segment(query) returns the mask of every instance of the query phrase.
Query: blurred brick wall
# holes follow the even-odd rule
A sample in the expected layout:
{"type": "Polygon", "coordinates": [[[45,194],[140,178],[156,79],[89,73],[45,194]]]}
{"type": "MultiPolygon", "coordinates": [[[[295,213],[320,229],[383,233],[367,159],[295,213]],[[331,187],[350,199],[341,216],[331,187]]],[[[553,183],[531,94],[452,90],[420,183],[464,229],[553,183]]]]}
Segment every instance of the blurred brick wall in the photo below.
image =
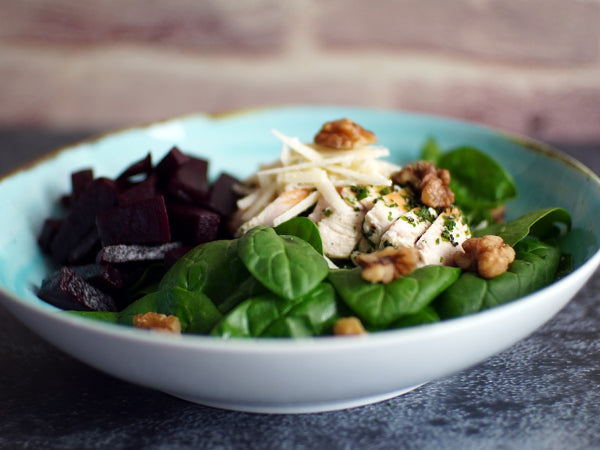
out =
{"type": "Polygon", "coordinates": [[[0,126],[32,126],[97,129],[125,126],[191,112],[221,112],[237,108],[296,103],[348,104],[429,112],[473,120],[548,140],[600,141],[600,0],[230,0],[175,0],[163,1],[141,0],[0,0],[0,126]]]}

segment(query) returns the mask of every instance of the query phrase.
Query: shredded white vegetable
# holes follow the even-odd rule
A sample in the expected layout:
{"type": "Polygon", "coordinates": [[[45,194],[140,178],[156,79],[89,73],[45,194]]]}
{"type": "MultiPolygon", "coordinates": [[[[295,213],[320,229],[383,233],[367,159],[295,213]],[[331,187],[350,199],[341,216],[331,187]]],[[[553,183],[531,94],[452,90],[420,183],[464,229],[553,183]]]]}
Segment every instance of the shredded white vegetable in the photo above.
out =
{"type": "Polygon", "coordinates": [[[280,139],[285,144],[297,152],[301,155],[310,160],[317,161],[323,159],[320,153],[308,146],[300,142],[298,138],[294,137],[292,138],[284,135],[276,130],[272,130],[272,133],[280,139]]]}
{"type": "Polygon", "coordinates": [[[274,218],[274,225],[281,223],[301,213],[315,204],[322,197],[333,211],[346,214],[353,211],[353,207],[341,197],[339,191],[342,187],[355,185],[378,186],[391,186],[390,175],[401,167],[379,159],[389,155],[389,150],[384,147],[371,145],[349,150],[330,150],[303,143],[298,138],[287,136],[276,130],[272,130],[273,134],[282,141],[282,148],[279,160],[264,166],[246,182],[254,184],[254,190],[239,200],[237,205],[241,212],[240,218],[242,222],[240,229],[244,229],[244,224],[264,210],[275,198],[284,192],[300,188],[314,189],[315,191],[274,218]]]}
{"type": "Polygon", "coordinates": [[[317,203],[319,196],[319,191],[314,191],[294,206],[275,218],[273,221],[273,226],[277,226],[282,223],[297,216],[312,206],[317,203]]]}

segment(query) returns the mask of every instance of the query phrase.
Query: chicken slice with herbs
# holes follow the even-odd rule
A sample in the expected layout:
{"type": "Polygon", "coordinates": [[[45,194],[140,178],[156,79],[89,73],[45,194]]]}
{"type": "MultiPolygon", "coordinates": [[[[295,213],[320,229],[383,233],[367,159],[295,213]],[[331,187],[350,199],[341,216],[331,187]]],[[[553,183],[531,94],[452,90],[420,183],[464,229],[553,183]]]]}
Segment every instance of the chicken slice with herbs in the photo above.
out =
{"type": "Polygon", "coordinates": [[[381,237],[378,248],[390,246],[397,248],[414,247],[417,241],[431,226],[437,216],[437,212],[433,208],[423,207],[417,207],[399,216],[386,231],[381,237]]]}
{"type": "Polygon", "coordinates": [[[415,247],[420,251],[422,256],[424,265],[454,265],[455,256],[459,253],[465,253],[461,244],[471,237],[471,232],[461,212],[457,208],[453,208],[439,215],[427,230],[421,236],[416,243],[415,247]]]}

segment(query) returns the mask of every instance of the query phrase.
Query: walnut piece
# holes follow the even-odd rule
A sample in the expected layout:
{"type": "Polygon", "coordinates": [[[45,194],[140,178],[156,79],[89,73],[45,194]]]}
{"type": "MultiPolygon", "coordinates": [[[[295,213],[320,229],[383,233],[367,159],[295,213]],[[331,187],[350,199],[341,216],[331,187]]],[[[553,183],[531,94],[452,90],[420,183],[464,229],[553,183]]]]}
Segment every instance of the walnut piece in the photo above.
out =
{"type": "Polygon", "coordinates": [[[152,312],[148,312],[146,313],[138,314],[133,317],[133,324],[135,327],[175,333],[181,333],[181,325],[178,317],[173,315],[166,316],[168,315],[152,312]]]}
{"type": "Polygon", "coordinates": [[[445,208],[450,207],[454,201],[454,194],[449,187],[450,179],[450,174],[448,170],[444,169],[437,169],[431,162],[423,161],[419,161],[408,165],[392,175],[392,181],[397,184],[404,186],[408,185],[414,190],[416,194],[420,194],[420,199],[424,205],[436,208],[440,207],[445,208]]]}
{"type": "Polygon", "coordinates": [[[343,317],[336,321],[333,327],[333,331],[334,335],[338,336],[347,335],[355,335],[368,334],[364,327],[361,321],[356,317],[343,317]]]}
{"type": "Polygon", "coordinates": [[[487,279],[493,278],[507,271],[509,266],[515,260],[515,252],[512,247],[504,243],[503,239],[499,236],[491,235],[487,235],[482,237],[473,237],[463,242],[462,246],[466,253],[456,255],[455,260],[456,265],[463,269],[479,273],[480,276],[487,279]]]}
{"type": "Polygon", "coordinates": [[[420,261],[421,257],[420,252],[414,248],[402,248],[386,247],[378,252],[360,254],[357,258],[356,263],[363,268],[361,275],[367,281],[373,283],[388,283],[402,276],[412,272],[420,261]]]}
{"type": "Polygon", "coordinates": [[[321,146],[334,149],[347,150],[378,142],[373,132],[364,129],[359,125],[349,119],[345,118],[325,123],[314,138],[314,143],[321,146]]]}

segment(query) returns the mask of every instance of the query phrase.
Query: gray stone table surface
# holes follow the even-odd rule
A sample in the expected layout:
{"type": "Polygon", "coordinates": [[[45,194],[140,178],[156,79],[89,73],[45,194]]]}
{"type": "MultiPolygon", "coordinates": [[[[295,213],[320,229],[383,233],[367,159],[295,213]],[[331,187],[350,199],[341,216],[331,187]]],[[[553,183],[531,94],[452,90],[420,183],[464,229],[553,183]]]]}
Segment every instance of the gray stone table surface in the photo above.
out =
{"type": "MultiPolygon", "coordinates": [[[[226,411],[193,404],[113,378],[87,366],[55,349],[27,329],[0,307],[0,448],[70,448],[219,449],[238,448],[261,449],[378,449],[401,448],[428,449],[569,449],[600,448],[600,271],[571,302],[548,323],[528,338],[477,366],[440,380],[434,381],[400,397],[373,405],[343,411],[301,415],[265,415],[226,411]]],[[[67,144],[90,134],[86,132],[58,132],[38,130],[0,130],[0,173],[6,173],[20,164],[63,144],[67,144]]],[[[557,145],[600,174],[600,143],[585,145],[557,145]]]]}

